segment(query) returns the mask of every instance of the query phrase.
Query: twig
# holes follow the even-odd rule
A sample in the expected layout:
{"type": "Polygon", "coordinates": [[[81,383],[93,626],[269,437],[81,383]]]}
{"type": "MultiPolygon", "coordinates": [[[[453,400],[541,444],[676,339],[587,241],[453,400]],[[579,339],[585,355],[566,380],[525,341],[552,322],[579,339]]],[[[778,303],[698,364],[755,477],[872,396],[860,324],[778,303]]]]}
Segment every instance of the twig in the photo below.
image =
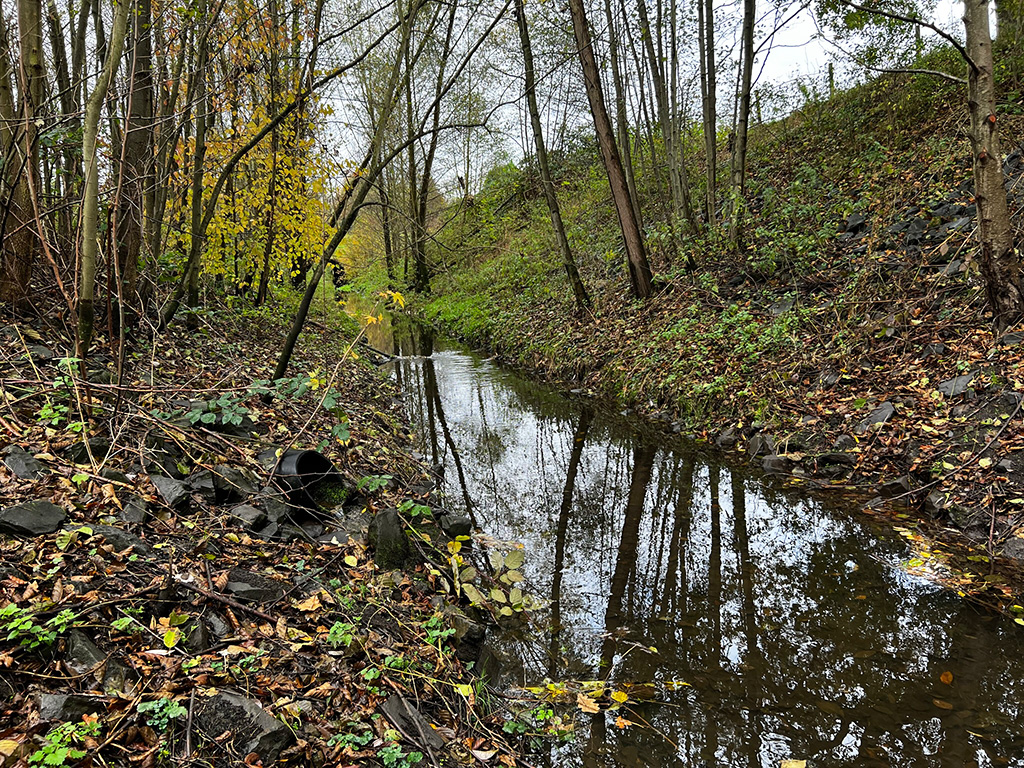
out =
{"type": "Polygon", "coordinates": [[[247,606],[233,599],[203,589],[179,578],[175,578],[175,583],[187,589],[203,596],[239,610],[255,615],[272,623],[276,623],[277,618],[258,609],[253,607],[247,606]]]}

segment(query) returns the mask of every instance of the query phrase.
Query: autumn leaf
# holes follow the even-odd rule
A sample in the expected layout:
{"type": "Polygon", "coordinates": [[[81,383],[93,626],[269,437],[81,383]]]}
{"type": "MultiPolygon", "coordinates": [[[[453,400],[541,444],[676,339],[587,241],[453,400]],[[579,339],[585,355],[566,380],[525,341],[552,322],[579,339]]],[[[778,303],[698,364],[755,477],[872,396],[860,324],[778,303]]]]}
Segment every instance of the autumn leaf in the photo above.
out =
{"type": "Polygon", "coordinates": [[[592,714],[600,712],[600,707],[595,700],[581,693],[577,693],[577,704],[580,710],[586,713],[592,714]]]}
{"type": "Polygon", "coordinates": [[[940,679],[942,683],[948,685],[952,684],[953,680],[953,674],[949,671],[945,671],[940,675],[940,679]]]}

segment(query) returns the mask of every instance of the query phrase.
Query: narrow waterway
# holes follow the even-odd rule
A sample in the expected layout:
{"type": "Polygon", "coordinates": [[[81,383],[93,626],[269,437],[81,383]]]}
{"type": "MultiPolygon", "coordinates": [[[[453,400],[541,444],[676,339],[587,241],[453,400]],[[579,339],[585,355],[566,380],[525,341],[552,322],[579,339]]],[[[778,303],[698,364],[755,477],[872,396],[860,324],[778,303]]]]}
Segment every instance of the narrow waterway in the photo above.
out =
{"type": "Polygon", "coordinates": [[[953,594],[899,567],[913,555],[899,535],[875,527],[859,512],[828,506],[720,464],[691,445],[648,430],[633,420],[558,393],[413,325],[387,322],[371,327],[373,345],[399,355],[393,367],[427,458],[442,466],[447,505],[459,513],[469,508],[480,529],[496,539],[524,542],[527,558],[524,571],[535,594],[551,602],[539,630],[499,633],[493,639],[510,684],[603,679],[652,700],[618,712],[587,715],[575,741],[545,756],[552,766],[731,766],[778,768],[784,759],[806,760],[809,767],[862,766],[925,767],[1024,766],[1024,626],[980,613],[953,594]],[[641,725],[616,727],[618,715],[641,725]]]}

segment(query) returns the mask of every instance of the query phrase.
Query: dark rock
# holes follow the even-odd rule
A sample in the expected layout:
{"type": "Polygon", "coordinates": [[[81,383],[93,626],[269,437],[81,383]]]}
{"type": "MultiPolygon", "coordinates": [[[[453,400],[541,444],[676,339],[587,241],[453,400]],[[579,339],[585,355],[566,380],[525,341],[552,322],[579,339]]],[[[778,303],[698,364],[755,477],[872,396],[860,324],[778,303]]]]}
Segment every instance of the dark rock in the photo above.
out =
{"type": "Polygon", "coordinates": [[[887,233],[891,235],[896,235],[906,230],[911,223],[905,220],[903,221],[896,222],[886,229],[887,233]]]}
{"type": "Polygon", "coordinates": [[[47,721],[80,722],[83,715],[92,714],[102,714],[107,711],[109,699],[105,696],[94,695],[72,694],[40,693],[37,698],[40,720],[47,721]]]}
{"type": "Polygon", "coordinates": [[[1004,544],[1000,553],[1004,557],[1020,560],[1024,560],[1024,539],[1017,537],[1010,537],[1004,544]]]}
{"type": "Polygon", "coordinates": [[[266,711],[257,701],[231,693],[221,691],[212,697],[204,699],[196,709],[196,723],[201,731],[211,740],[227,732],[231,732],[231,741],[234,753],[240,755],[257,754],[263,765],[271,765],[276,762],[281,752],[294,741],[294,735],[289,728],[266,711]]]}
{"type": "Polygon", "coordinates": [[[939,518],[943,516],[946,510],[947,502],[945,494],[938,491],[933,491],[926,496],[923,503],[923,508],[924,512],[933,518],[939,518]]]}
{"type": "Polygon", "coordinates": [[[129,495],[123,499],[123,507],[119,515],[120,520],[126,523],[133,524],[140,524],[144,522],[148,512],[148,508],[146,502],[138,497],[133,495],[129,495]]]}
{"type": "Polygon", "coordinates": [[[405,529],[396,509],[390,508],[378,512],[370,524],[369,531],[370,541],[375,549],[375,562],[384,569],[395,569],[403,567],[410,553],[410,548],[405,529]]]}
{"type": "Polygon", "coordinates": [[[739,436],[736,429],[733,427],[729,427],[722,432],[716,439],[716,445],[721,449],[730,449],[734,447],[739,440],[739,436]]]}
{"type": "Polygon", "coordinates": [[[890,401],[884,402],[874,410],[863,420],[858,425],[855,430],[859,434],[863,434],[877,425],[886,424],[895,414],[895,406],[890,401]]]}
{"type": "Polygon", "coordinates": [[[882,484],[879,488],[880,495],[884,498],[889,499],[909,493],[911,489],[910,479],[907,477],[901,477],[882,484]]]}
{"type": "Polygon", "coordinates": [[[229,573],[229,579],[225,588],[241,600],[256,602],[268,602],[280,599],[285,594],[285,586],[279,582],[262,575],[239,568],[234,568],[229,573]]]}
{"type": "Polygon", "coordinates": [[[937,387],[938,391],[947,397],[956,397],[966,392],[977,375],[978,371],[973,371],[942,382],[937,387]]]}
{"type": "Polygon", "coordinates": [[[762,461],[762,467],[765,472],[769,474],[786,474],[790,473],[794,464],[791,459],[776,455],[770,455],[764,457],[762,461]]]}
{"type": "Polygon", "coordinates": [[[191,491],[196,493],[208,502],[213,503],[217,502],[217,490],[213,473],[209,470],[204,469],[191,473],[186,481],[191,491]]]}
{"type": "Polygon", "coordinates": [[[28,350],[34,362],[44,362],[49,361],[55,358],[55,353],[47,347],[40,345],[29,345],[28,350]]]}
{"type": "Polygon", "coordinates": [[[105,459],[108,455],[111,449],[111,445],[110,441],[103,438],[90,438],[88,441],[88,450],[84,441],[79,441],[70,445],[62,451],[62,456],[75,464],[90,464],[90,451],[93,458],[97,460],[105,459]]]}
{"type": "Polygon", "coordinates": [[[843,452],[851,450],[857,446],[857,441],[855,437],[845,434],[840,434],[835,440],[832,447],[834,451],[843,452]]]}
{"type": "Polygon", "coordinates": [[[23,450],[20,446],[12,445],[7,448],[4,463],[19,479],[37,479],[49,473],[47,468],[31,454],[23,450]]]}
{"type": "Polygon", "coordinates": [[[202,618],[217,639],[222,640],[232,635],[233,630],[230,624],[217,613],[208,613],[202,618]]]}
{"type": "Polygon", "coordinates": [[[135,681],[134,673],[123,663],[100,650],[84,632],[73,628],[68,635],[68,647],[64,662],[75,675],[100,682],[105,693],[125,692],[135,681]]]}
{"type": "Polygon", "coordinates": [[[780,316],[790,311],[793,307],[795,302],[792,298],[786,298],[775,302],[769,307],[769,310],[773,316],[780,316]]]}
{"type": "Polygon", "coordinates": [[[776,449],[774,442],[769,435],[761,434],[755,434],[750,440],[748,446],[748,458],[754,459],[762,455],[769,455],[774,454],[776,449]]]}
{"type": "Polygon", "coordinates": [[[184,641],[185,648],[194,654],[200,654],[208,650],[212,645],[211,632],[205,620],[199,619],[193,621],[184,641]]]}
{"type": "Polygon", "coordinates": [[[446,514],[440,517],[439,522],[442,528],[447,535],[453,538],[471,536],[473,527],[471,519],[466,516],[446,514]]]}
{"type": "Polygon", "coordinates": [[[940,357],[945,354],[947,348],[944,343],[938,342],[940,343],[932,343],[925,346],[922,353],[925,358],[932,357],[940,357]]]}
{"type": "Polygon", "coordinates": [[[231,510],[231,515],[241,521],[249,530],[257,530],[266,525],[268,521],[266,512],[251,505],[246,504],[237,506],[231,510]]]}
{"type": "Polygon", "coordinates": [[[291,520],[291,508],[280,493],[272,488],[265,488],[260,493],[257,505],[266,512],[268,522],[281,524],[280,523],[291,520]]]}
{"type": "Polygon", "coordinates": [[[848,233],[857,233],[865,229],[867,224],[867,220],[866,217],[858,213],[854,213],[847,218],[845,228],[848,233]]]}
{"type": "Polygon", "coordinates": [[[921,235],[927,230],[927,222],[923,219],[914,219],[908,224],[906,232],[907,230],[908,235],[921,235]]]}
{"type": "Polygon", "coordinates": [[[77,676],[86,676],[87,674],[101,672],[101,668],[107,657],[81,630],[73,629],[68,634],[68,648],[65,658],[65,663],[77,676]]]}
{"type": "Polygon", "coordinates": [[[963,216],[950,223],[947,228],[948,231],[955,232],[966,230],[971,225],[972,219],[970,216],[963,216]]]}
{"type": "Polygon", "coordinates": [[[99,475],[104,479],[126,485],[131,485],[132,483],[126,474],[117,470],[108,467],[100,468],[99,475]]]}
{"type": "Polygon", "coordinates": [[[418,746],[432,750],[441,750],[444,746],[444,741],[440,735],[410,702],[398,694],[392,694],[381,706],[381,711],[385,716],[396,728],[400,732],[416,742],[418,746]]]}
{"type": "Polygon", "coordinates": [[[965,205],[954,203],[947,203],[940,206],[934,211],[934,215],[947,219],[951,219],[958,216],[962,215],[965,209],[965,205]]]}
{"type": "Polygon", "coordinates": [[[241,470],[226,464],[220,464],[212,468],[213,480],[216,490],[218,503],[227,503],[239,501],[250,495],[257,493],[258,488],[251,478],[241,470]]]}
{"type": "Polygon", "coordinates": [[[1018,346],[1024,343],[1024,332],[1011,332],[1003,335],[999,340],[999,345],[1009,347],[1018,346]]]}
{"type": "Polygon", "coordinates": [[[269,541],[272,540],[276,540],[280,529],[280,524],[273,522],[266,523],[268,524],[256,532],[261,539],[269,541]]]}
{"type": "Polygon", "coordinates": [[[185,482],[168,477],[157,475],[153,475],[151,480],[157,491],[166,504],[172,508],[186,507],[189,500],[190,494],[189,485],[185,482]]]}
{"type": "Polygon", "coordinates": [[[67,515],[62,508],[46,500],[36,500],[8,507],[0,511],[0,532],[26,536],[37,536],[55,532],[67,520],[67,515]]]}
{"type": "Polygon", "coordinates": [[[944,276],[956,275],[961,269],[963,263],[959,260],[953,260],[942,269],[940,274],[944,276]]]}
{"type": "Polygon", "coordinates": [[[147,554],[153,549],[150,545],[137,536],[129,532],[111,525],[92,525],[93,534],[102,536],[106,543],[114,547],[116,551],[120,552],[130,548],[136,553],[142,555],[147,554]]]}

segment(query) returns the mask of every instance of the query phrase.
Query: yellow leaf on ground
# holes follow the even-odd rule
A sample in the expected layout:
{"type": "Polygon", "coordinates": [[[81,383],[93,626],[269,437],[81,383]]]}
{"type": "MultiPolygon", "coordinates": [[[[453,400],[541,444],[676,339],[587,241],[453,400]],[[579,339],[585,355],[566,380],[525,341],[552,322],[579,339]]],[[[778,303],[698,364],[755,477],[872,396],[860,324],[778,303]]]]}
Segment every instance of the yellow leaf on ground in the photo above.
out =
{"type": "Polygon", "coordinates": [[[788,759],[786,760],[782,760],[780,764],[780,768],[806,768],[806,760],[794,760],[788,759]]]}

